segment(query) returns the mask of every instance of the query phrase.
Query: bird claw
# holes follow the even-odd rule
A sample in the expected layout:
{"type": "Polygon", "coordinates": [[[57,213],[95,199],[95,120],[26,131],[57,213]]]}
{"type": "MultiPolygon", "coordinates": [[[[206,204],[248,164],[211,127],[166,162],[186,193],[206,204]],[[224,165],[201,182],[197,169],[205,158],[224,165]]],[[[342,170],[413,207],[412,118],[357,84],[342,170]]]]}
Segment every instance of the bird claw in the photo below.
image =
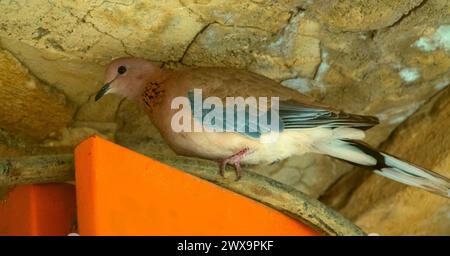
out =
{"type": "Polygon", "coordinates": [[[219,163],[219,172],[220,176],[225,177],[225,175],[224,174],[227,163],[227,162],[228,161],[224,160],[220,162],[219,163]]]}
{"type": "Polygon", "coordinates": [[[235,171],[236,177],[235,181],[239,181],[241,177],[241,170],[240,163],[238,162],[234,164],[235,168],[235,171]]]}
{"type": "Polygon", "coordinates": [[[249,148],[244,148],[237,153],[219,162],[219,174],[223,177],[225,177],[224,173],[227,165],[230,164],[234,165],[235,169],[236,178],[235,181],[236,181],[240,180],[241,176],[241,169],[240,162],[249,152],[249,148]]]}

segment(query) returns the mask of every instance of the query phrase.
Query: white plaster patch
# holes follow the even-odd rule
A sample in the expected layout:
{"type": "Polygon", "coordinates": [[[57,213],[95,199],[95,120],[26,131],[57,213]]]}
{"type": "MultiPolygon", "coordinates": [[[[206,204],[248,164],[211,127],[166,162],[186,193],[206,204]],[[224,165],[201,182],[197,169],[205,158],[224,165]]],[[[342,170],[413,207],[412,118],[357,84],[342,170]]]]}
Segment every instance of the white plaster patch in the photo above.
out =
{"type": "Polygon", "coordinates": [[[359,36],[359,38],[363,40],[367,40],[368,36],[368,32],[360,32],[358,36],[359,36]]]}
{"type": "Polygon", "coordinates": [[[308,79],[297,77],[299,78],[295,78],[282,81],[281,84],[285,86],[299,91],[302,93],[307,93],[312,90],[311,89],[310,84],[308,79]]]}
{"type": "Polygon", "coordinates": [[[274,42],[273,42],[268,46],[269,48],[278,50],[279,49],[284,45],[285,41],[283,36],[281,36],[274,42]]]}
{"type": "Polygon", "coordinates": [[[229,12],[225,12],[217,10],[214,10],[213,13],[214,16],[222,19],[224,24],[233,24],[234,22],[234,18],[233,14],[229,12]]]}
{"type": "Polygon", "coordinates": [[[441,48],[443,48],[448,51],[449,49],[450,51],[450,25],[443,25],[438,28],[438,29],[434,34],[432,38],[433,38],[433,41],[437,43],[441,48]]]}
{"type": "Polygon", "coordinates": [[[404,121],[411,115],[419,108],[419,105],[415,106],[405,112],[400,114],[401,115],[396,116],[390,120],[389,121],[388,123],[391,124],[395,124],[402,123],[404,121]]]}
{"type": "Polygon", "coordinates": [[[432,43],[431,39],[427,38],[421,37],[412,45],[422,51],[426,52],[430,52],[436,50],[436,45],[432,43]]]}
{"type": "Polygon", "coordinates": [[[304,15],[303,11],[294,17],[293,17],[289,24],[285,27],[282,35],[274,42],[269,45],[269,49],[280,51],[285,55],[289,55],[289,52],[292,51],[294,45],[295,38],[298,34],[298,25],[300,21],[300,20],[304,15]]]}
{"type": "Polygon", "coordinates": [[[418,102],[407,105],[402,106],[395,108],[389,109],[377,115],[376,115],[379,119],[380,121],[389,123],[391,125],[400,123],[407,119],[410,116],[423,104],[423,100],[418,102]]]}
{"type": "Polygon", "coordinates": [[[419,78],[420,77],[420,73],[418,69],[416,68],[404,68],[400,70],[399,74],[402,79],[406,82],[409,83],[413,82],[419,78]]]}
{"type": "Polygon", "coordinates": [[[431,37],[422,37],[420,38],[411,45],[425,52],[430,52],[436,50],[437,48],[441,48],[447,51],[450,51],[450,25],[441,25],[435,32],[431,37]]]}
{"type": "Polygon", "coordinates": [[[445,80],[441,82],[436,84],[435,87],[436,90],[441,90],[447,87],[450,83],[450,82],[447,78],[447,80],[445,80]]]}
{"type": "Polygon", "coordinates": [[[282,34],[278,37],[276,41],[274,41],[268,45],[268,49],[273,51],[280,52],[286,56],[290,55],[289,54],[293,49],[293,45],[296,37],[298,33],[298,27],[299,21],[302,16],[303,12],[294,17],[290,20],[289,24],[285,27],[282,34]]]}
{"type": "Polygon", "coordinates": [[[328,61],[328,53],[326,50],[322,50],[321,55],[322,61],[320,65],[319,66],[316,76],[315,80],[319,82],[323,79],[324,76],[327,72],[330,66],[329,65],[327,61],[328,61]]]}

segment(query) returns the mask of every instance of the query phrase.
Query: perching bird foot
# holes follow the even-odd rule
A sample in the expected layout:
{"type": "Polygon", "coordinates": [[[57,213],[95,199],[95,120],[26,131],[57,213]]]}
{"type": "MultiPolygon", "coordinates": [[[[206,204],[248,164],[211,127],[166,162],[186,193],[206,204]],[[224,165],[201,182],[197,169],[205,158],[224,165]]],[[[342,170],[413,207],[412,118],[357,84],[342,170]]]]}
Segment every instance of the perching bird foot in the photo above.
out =
{"type": "Polygon", "coordinates": [[[225,167],[226,169],[227,164],[234,165],[235,169],[236,177],[236,181],[238,181],[241,177],[241,169],[240,162],[249,152],[249,148],[244,148],[237,153],[219,162],[219,172],[222,177],[224,177],[225,167]]]}

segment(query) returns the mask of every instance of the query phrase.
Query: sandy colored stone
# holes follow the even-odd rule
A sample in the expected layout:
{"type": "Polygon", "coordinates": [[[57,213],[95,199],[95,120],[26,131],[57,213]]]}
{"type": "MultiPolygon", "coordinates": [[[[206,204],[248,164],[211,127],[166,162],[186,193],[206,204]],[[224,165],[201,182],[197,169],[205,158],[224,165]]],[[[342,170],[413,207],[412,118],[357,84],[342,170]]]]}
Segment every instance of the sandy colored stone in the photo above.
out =
{"type": "Polygon", "coordinates": [[[116,120],[117,124],[117,131],[115,134],[115,139],[117,143],[121,144],[133,149],[153,153],[171,155],[176,155],[165,143],[155,126],[152,124],[144,110],[138,106],[135,102],[125,100],[120,106],[116,120]]]}
{"type": "Polygon", "coordinates": [[[118,108],[120,103],[123,99],[114,95],[109,95],[104,97],[101,101],[95,102],[93,94],[89,98],[89,100],[80,106],[74,118],[78,121],[91,121],[95,120],[97,122],[114,122],[116,117],[118,108]]]}
{"type": "Polygon", "coordinates": [[[189,0],[179,0],[194,13],[198,14],[205,22],[216,22],[225,25],[232,25],[240,27],[254,27],[265,31],[276,32],[280,30],[286,23],[293,13],[297,11],[298,8],[303,8],[308,5],[308,1],[251,1],[229,0],[211,0],[207,1],[189,0]]]}
{"type": "Polygon", "coordinates": [[[380,0],[377,1],[351,0],[331,1],[319,0],[314,2],[313,6],[311,8],[328,27],[335,30],[348,31],[363,31],[374,30],[384,28],[392,25],[406,15],[413,9],[421,4],[424,0],[410,0],[402,1],[380,0]]]}
{"type": "Polygon", "coordinates": [[[290,19],[289,25],[285,27],[283,33],[275,39],[277,40],[269,46],[269,52],[273,52],[280,51],[286,67],[297,75],[306,78],[313,78],[321,61],[321,57],[320,40],[317,34],[320,29],[320,25],[304,16],[304,12],[300,12],[290,19]]]}
{"type": "Polygon", "coordinates": [[[252,53],[257,52],[261,45],[263,45],[269,42],[271,38],[271,34],[262,30],[251,28],[235,28],[230,26],[226,26],[218,24],[210,24],[199,36],[193,43],[187,52],[182,62],[188,65],[205,66],[230,66],[238,68],[244,68],[254,61],[252,53]]]}
{"type": "Polygon", "coordinates": [[[88,138],[95,135],[100,136],[104,138],[109,140],[114,141],[114,135],[115,129],[110,130],[102,133],[97,130],[88,126],[86,127],[72,127],[66,128],[61,131],[61,135],[58,139],[54,140],[48,140],[43,143],[43,146],[51,148],[56,147],[74,147],[76,146],[88,138]]]}
{"type": "Polygon", "coordinates": [[[101,87],[104,81],[104,68],[107,63],[108,59],[100,64],[93,60],[88,60],[82,59],[46,48],[37,48],[13,38],[0,37],[0,45],[10,52],[24,64],[29,70],[41,80],[50,85],[65,93],[68,99],[77,104],[81,104],[89,100],[92,95],[101,87]]]}
{"type": "Polygon", "coordinates": [[[120,39],[127,53],[134,55],[144,55],[149,57],[154,60],[178,60],[182,55],[194,36],[203,28],[203,24],[196,15],[191,13],[189,9],[182,7],[180,1],[173,0],[169,1],[143,1],[122,5],[105,1],[98,7],[89,12],[86,18],[87,22],[93,24],[100,31],[106,31],[111,37],[120,39]]]}
{"type": "Polygon", "coordinates": [[[61,128],[65,127],[72,119],[73,109],[66,100],[64,95],[55,91],[41,83],[35,78],[9,53],[5,51],[0,51],[0,102],[2,102],[0,109],[0,128],[15,136],[24,137],[28,139],[42,140],[50,136],[55,136],[61,128]]]}
{"type": "Polygon", "coordinates": [[[4,10],[2,18],[3,27],[0,31],[0,35],[23,34],[21,40],[38,48],[50,48],[57,51],[81,57],[99,58],[114,57],[126,54],[135,54],[152,56],[152,59],[166,59],[170,55],[169,59],[176,60],[181,56],[192,38],[202,27],[202,23],[198,21],[198,17],[182,6],[179,1],[173,0],[169,1],[123,1],[119,3],[108,1],[80,1],[76,2],[64,1],[48,1],[16,2],[12,4],[5,2],[0,3],[0,9],[4,10]],[[168,45],[166,41],[172,42],[168,45]]]}
{"type": "Polygon", "coordinates": [[[317,68],[321,61],[320,52],[320,40],[307,34],[314,34],[319,28],[319,24],[310,22],[302,28],[304,29],[299,31],[299,25],[303,23],[302,13],[297,13],[283,29],[280,33],[274,35],[263,30],[249,27],[233,27],[214,23],[207,27],[194,41],[183,59],[183,63],[188,65],[209,66],[230,66],[240,68],[245,68],[255,72],[277,80],[282,80],[287,77],[298,76],[312,78],[316,72],[317,68]]]}
{"type": "Polygon", "coordinates": [[[292,58],[287,60],[287,65],[296,72],[299,76],[303,77],[312,78],[316,72],[317,68],[321,61],[320,56],[320,46],[319,48],[320,41],[316,38],[305,36],[298,36],[294,44],[292,53],[288,54],[292,58]]]}

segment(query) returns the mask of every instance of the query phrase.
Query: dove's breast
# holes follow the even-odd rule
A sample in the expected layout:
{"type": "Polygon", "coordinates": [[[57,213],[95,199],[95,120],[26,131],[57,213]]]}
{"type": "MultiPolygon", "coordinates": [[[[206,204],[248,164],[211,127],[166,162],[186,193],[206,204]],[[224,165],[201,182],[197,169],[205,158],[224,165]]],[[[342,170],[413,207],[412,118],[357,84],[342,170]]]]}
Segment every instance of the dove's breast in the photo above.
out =
{"type": "Polygon", "coordinates": [[[250,138],[238,133],[226,132],[186,132],[176,133],[174,132],[165,138],[170,147],[178,154],[212,160],[222,160],[230,157],[243,149],[248,148],[250,153],[242,159],[241,163],[253,165],[256,164],[268,164],[282,160],[294,155],[302,154],[313,151],[310,146],[311,142],[311,138],[307,132],[297,131],[289,131],[277,134],[275,138],[264,138],[275,135],[266,134],[259,139],[250,138]]]}

